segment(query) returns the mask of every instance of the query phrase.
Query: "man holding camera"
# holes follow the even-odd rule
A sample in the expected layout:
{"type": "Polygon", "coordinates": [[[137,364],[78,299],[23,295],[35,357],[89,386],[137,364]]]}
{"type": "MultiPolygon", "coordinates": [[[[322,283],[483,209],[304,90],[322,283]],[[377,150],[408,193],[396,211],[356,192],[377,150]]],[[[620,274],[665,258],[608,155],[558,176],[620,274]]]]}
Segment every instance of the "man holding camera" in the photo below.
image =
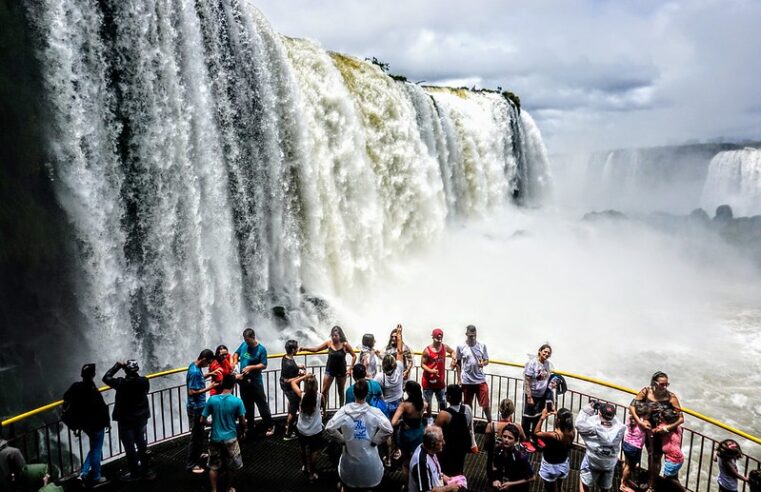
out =
{"type": "Polygon", "coordinates": [[[609,403],[590,400],[589,404],[582,408],[577,417],[575,424],[578,433],[586,443],[586,451],[580,469],[581,488],[584,492],[588,492],[595,483],[604,491],[610,490],[613,482],[613,476],[625,430],[625,427],[616,416],[616,407],[609,403]]]}

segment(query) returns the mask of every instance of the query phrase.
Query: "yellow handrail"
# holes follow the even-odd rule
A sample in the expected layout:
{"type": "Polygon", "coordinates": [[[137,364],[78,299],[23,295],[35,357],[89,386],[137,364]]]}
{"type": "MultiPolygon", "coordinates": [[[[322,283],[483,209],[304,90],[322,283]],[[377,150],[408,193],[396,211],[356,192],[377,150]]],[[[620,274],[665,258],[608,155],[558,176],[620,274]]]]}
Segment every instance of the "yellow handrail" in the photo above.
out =
{"type": "MultiPolygon", "coordinates": [[[[696,411],[686,408],[682,408],[683,412],[696,418],[753,442],[761,446],[761,437],[755,436],[696,411]]],[[[605,387],[634,395],[638,394],[636,390],[595,378],[565,371],[554,370],[554,373],[567,377],[605,387]]],[[[59,400],[2,421],[3,427],[55,408],[62,404],[64,400],[59,400]]],[[[146,377],[152,379],[184,372],[188,369],[182,367],[150,374],[146,377]]],[[[490,359],[490,364],[523,369],[524,365],[513,362],[490,359]]],[[[324,355],[327,351],[319,352],[300,352],[296,355],[324,355]]],[[[268,359],[275,359],[283,357],[283,353],[269,354],[268,359]]],[[[108,386],[102,386],[98,390],[102,392],[112,389],[108,386]]],[[[422,355],[422,352],[415,352],[416,355],[422,355]]]]}

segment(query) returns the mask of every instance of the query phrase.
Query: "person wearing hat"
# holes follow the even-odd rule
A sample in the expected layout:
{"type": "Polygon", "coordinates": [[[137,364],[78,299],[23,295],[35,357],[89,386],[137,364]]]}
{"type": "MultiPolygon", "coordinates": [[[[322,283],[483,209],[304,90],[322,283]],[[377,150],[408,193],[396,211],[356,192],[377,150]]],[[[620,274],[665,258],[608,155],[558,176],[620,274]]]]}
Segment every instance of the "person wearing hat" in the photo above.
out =
{"type": "Polygon", "coordinates": [[[154,478],[148,467],[146,433],[147,422],[150,417],[150,409],[147,396],[150,388],[149,380],[145,377],[138,374],[139,366],[136,360],[131,359],[126,361],[119,361],[104,374],[103,382],[115,390],[115,402],[112,417],[118,424],[119,438],[125,450],[129,470],[118,478],[123,481],[133,481],[141,478],[141,471],[146,478],[154,478]],[[126,377],[115,377],[116,373],[123,369],[126,377]]]}
{"type": "Polygon", "coordinates": [[[81,372],[81,381],[73,383],[63,396],[64,404],[67,413],[71,415],[68,425],[78,436],[80,431],[85,433],[89,440],[89,450],[81,468],[79,478],[88,486],[100,485],[108,481],[101,473],[102,449],[106,430],[110,425],[108,410],[102,395],[95,384],[96,367],[94,363],[83,365],[81,372]]]}
{"type": "Polygon", "coordinates": [[[464,403],[473,408],[473,399],[477,394],[477,400],[485,415],[488,424],[491,420],[489,389],[483,369],[489,362],[489,357],[486,345],[477,340],[477,328],[473,325],[468,325],[466,329],[466,342],[456,347],[456,358],[458,382],[462,386],[464,403]]]}
{"type": "Polygon", "coordinates": [[[431,402],[435,394],[438,404],[440,410],[446,407],[445,399],[446,377],[445,363],[447,355],[453,358],[451,367],[454,368],[456,363],[454,356],[454,350],[443,342],[444,332],[439,328],[432,330],[432,343],[424,349],[421,361],[421,368],[423,369],[422,384],[424,398],[427,404],[427,412],[426,417],[430,418],[432,410],[431,402]]]}
{"type": "Polygon", "coordinates": [[[582,491],[588,492],[595,483],[603,490],[610,490],[613,482],[613,476],[620,452],[626,426],[616,417],[616,407],[609,403],[590,400],[590,402],[582,408],[577,417],[575,424],[578,434],[585,441],[586,451],[580,467],[580,480],[582,491]]]}

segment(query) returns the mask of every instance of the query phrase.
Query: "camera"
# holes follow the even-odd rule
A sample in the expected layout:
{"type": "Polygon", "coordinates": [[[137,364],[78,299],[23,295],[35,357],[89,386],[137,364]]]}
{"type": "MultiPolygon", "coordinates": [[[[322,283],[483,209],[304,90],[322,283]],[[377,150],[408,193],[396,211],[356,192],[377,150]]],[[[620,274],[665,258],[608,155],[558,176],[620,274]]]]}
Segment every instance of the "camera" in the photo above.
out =
{"type": "Polygon", "coordinates": [[[604,402],[598,401],[599,400],[590,399],[589,402],[590,406],[591,406],[595,413],[599,413],[600,408],[604,405],[604,402]]]}

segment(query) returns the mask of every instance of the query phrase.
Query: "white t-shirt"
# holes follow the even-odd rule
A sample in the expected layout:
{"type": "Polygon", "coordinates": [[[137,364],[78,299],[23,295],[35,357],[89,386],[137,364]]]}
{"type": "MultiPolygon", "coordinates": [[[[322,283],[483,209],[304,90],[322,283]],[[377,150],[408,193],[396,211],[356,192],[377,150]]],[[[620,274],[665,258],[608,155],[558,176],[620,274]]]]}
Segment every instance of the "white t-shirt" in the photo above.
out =
{"type": "Polygon", "coordinates": [[[346,405],[338,410],[326,425],[326,430],[341,435],[344,442],[344,449],[341,456],[338,469],[341,480],[347,487],[364,489],[376,487],[382,480],[384,469],[377,446],[393,433],[393,429],[389,420],[380,410],[365,403],[358,403],[354,402],[346,405]]]}
{"type": "Polygon", "coordinates": [[[322,417],[320,409],[321,401],[321,395],[319,392],[317,395],[316,405],[315,409],[311,415],[304,414],[303,412],[299,411],[297,423],[297,428],[300,434],[307,436],[312,436],[318,434],[323,431],[322,417]]]}
{"type": "Polygon", "coordinates": [[[547,360],[543,363],[539,362],[538,358],[534,357],[525,364],[524,375],[530,379],[530,386],[532,397],[544,397],[547,389],[552,369],[549,361],[547,360]]]}
{"type": "Polygon", "coordinates": [[[408,490],[411,492],[425,492],[444,485],[438,460],[436,455],[429,455],[421,444],[415,450],[410,461],[409,470],[408,490]]]}
{"type": "Polygon", "coordinates": [[[466,344],[458,345],[456,351],[456,359],[459,365],[460,363],[462,384],[480,384],[486,382],[485,374],[482,367],[479,366],[479,361],[489,359],[487,347],[482,343],[477,340],[473,346],[466,344]]]}
{"type": "Polygon", "coordinates": [[[404,367],[402,362],[397,360],[396,363],[396,368],[392,374],[388,375],[383,372],[381,372],[373,378],[381,385],[383,392],[383,397],[386,402],[394,402],[399,400],[403,397],[404,386],[403,373],[404,367]]]}
{"type": "Polygon", "coordinates": [[[586,457],[591,468],[597,470],[609,470],[615,468],[618,458],[625,431],[625,427],[616,416],[609,425],[602,425],[600,416],[596,414],[588,407],[584,407],[578,414],[575,425],[577,431],[584,441],[586,446],[586,457]]]}

